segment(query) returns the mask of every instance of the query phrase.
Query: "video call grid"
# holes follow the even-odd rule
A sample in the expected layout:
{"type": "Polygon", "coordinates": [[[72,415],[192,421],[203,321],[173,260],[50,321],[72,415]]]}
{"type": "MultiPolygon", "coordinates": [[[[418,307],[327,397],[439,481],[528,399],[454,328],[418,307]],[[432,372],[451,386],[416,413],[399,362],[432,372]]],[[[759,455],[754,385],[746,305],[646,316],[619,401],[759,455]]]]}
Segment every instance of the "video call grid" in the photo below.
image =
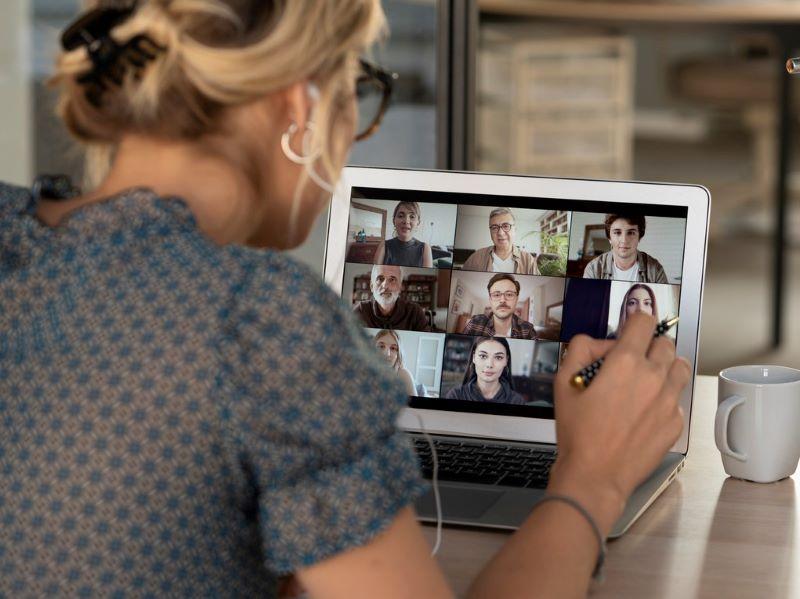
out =
{"type": "MultiPolygon", "coordinates": [[[[553,207],[554,200],[532,199],[503,196],[482,196],[474,194],[458,194],[459,203],[455,204],[458,214],[462,205],[486,206],[486,198],[492,198],[491,207],[507,207],[519,210],[537,210],[547,211],[558,210],[567,212],[569,225],[566,233],[570,249],[573,244],[573,234],[578,234],[572,218],[574,212],[564,211],[565,205],[572,205],[597,216],[600,223],[607,213],[631,212],[630,205],[579,201],[581,200],[557,200],[558,208],[553,207]],[[518,206],[521,200],[525,201],[524,206],[518,206]],[[589,205],[593,210],[585,210],[589,205]],[[603,207],[606,211],[597,211],[603,207]]],[[[393,190],[354,189],[353,199],[390,200],[388,196],[394,196],[391,200],[395,202],[406,201],[410,197],[415,198],[424,214],[424,207],[426,203],[454,205],[453,201],[443,202],[446,196],[452,200],[453,194],[445,194],[438,192],[416,192],[393,190]]],[[[686,208],[671,206],[637,206],[639,212],[647,217],[664,216],[683,219],[684,233],[682,240],[685,244],[685,228],[686,208]]],[[[444,309],[446,326],[445,331],[437,330],[446,333],[446,339],[455,336],[464,337],[463,333],[452,326],[449,312],[455,301],[456,279],[451,275],[447,306],[443,308],[437,305],[436,310],[444,309]]],[[[572,276],[565,272],[564,276],[532,275],[513,275],[519,280],[532,279],[562,279],[565,283],[560,299],[563,307],[567,305],[569,298],[569,280],[584,278],[572,276]]],[[[488,271],[466,271],[457,267],[451,262],[449,267],[439,267],[426,269],[414,268],[415,271],[429,271],[433,277],[439,270],[448,270],[452,273],[482,273],[492,277],[495,273],[488,271]]],[[[541,341],[560,341],[559,356],[568,345],[562,334],[564,321],[557,339],[544,339],[540,337],[541,341]]],[[[665,287],[673,287],[675,314],[680,300],[680,285],[658,284],[665,287]]],[[[633,283],[604,279],[598,280],[602,285],[610,287],[617,284],[630,285],[633,283]]],[[[459,218],[453,224],[453,240],[457,239],[459,218]]],[[[444,401],[440,383],[438,402],[444,401]]],[[[518,412],[518,406],[504,406],[518,412]]],[[[347,266],[365,264],[359,263],[347,262],[347,266]]],[[[343,284],[343,295],[349,291],[345,289],[347,280],[343,284]]],[[[444,353],[447,341],[442,345],[441,352],[444,353]]],[[[610,306],[606,316],[611,319],[610,306]]],[[[486,402],[495,407],[500,406],[492,402],[486,402]]],[[[683,257],[683,246],[679,255],[683,257]]],[[[440,408],[449,409],[440,404],[440,408]]],[[[533,340],[526,341],[533,345],[533,340]]],[[[478,402],[460,402],[464,403],[480,403],[478,402]]],[[[529,411],[523,415],[531,415],[529,411]]],[[[598,334],[593,336],[608,336],[598,334]]],[[[423,401],[426,405],[431,402],[423,401]]],[[[387,221],[391,218],[387,214],[387,221]]],[[[570,339],[574,333],[570,332],[570,339]]]]}

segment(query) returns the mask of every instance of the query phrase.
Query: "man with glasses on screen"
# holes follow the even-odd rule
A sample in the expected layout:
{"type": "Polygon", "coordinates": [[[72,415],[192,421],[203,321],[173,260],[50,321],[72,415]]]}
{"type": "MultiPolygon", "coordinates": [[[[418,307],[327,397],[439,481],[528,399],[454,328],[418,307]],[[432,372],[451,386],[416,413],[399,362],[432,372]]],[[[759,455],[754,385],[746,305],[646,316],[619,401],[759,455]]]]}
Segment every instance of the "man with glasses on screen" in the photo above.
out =
{"type": "Polygon", "coordinates": [[[535,256],[514,244],[516,221],[511,209],[503,207],[492,210],[489,216],[489,232],[494,245],[479,249],[472,253],[463,264],[462,269],[492,272],[503,272],[521,274],[539,274],[535,256]]]}
{"type": "Polygon", "coordinates": [[[533,325],[529,322],[523,320],[515,314],[520,290],[520,283],[511,274],[496,274],[490,280],[487,286],[489,293],[489,299],[492,310],[488,315],[480,314],[473,316],[463,330],[463,334],[485,336],[490,337],[497,336],[535,340],[537,336],[533,325]]]}

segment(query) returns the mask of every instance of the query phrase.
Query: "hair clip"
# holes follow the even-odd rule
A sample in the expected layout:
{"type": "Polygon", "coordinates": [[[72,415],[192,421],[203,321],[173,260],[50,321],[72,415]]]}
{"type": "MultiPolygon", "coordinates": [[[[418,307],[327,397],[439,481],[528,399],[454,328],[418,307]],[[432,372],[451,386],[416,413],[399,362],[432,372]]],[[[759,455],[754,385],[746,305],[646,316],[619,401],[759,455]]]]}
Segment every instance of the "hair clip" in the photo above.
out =
{"type": "Polygon", "coordinates": [[[111,84],[118,86],[123,84],[126,69],[132,66],[134,77],[138,79],[148,62],[154,60],[158,53],[167,50],[144,34],[136,35],[124,44],[117,43],[111,36],[111,30],[125,21],[134,13],[134,8],[95,8],[79,18],[64,31],[61,37],[61,44],[65,51],[74,51],[82,46],[86,47],[93,66],[89,72],[78,77],[77,82],[86,87],[86,97],[95,107],[100,105],[102,94],[111,84]]]}
{"type": "Polygon", "coordinates": [[[54,200],[59,200],[70,199],[79,196],[81,192],[79,188],[74,185],[68,175],[58,174],[60,175],[40,175],[36,177],[33,184],[31,193],[35,203],[41,199],[54,200]]]}

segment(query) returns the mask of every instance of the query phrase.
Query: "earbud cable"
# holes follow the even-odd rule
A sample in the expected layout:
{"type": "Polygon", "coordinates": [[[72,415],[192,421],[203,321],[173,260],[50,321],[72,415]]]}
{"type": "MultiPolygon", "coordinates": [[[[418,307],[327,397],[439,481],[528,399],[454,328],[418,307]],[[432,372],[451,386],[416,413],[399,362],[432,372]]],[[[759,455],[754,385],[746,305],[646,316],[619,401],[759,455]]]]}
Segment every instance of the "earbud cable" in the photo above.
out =
{"type": "Polygon", "coordinates": [[[419,423],[421,431],[431,450],[433,464],[432,479],[432,483],[436,508],[436,540],[431,555],[436,556],[441,547],[442,541],[442,527],[443,523],[441,499],[438,484],[438,459],[436,450],[432,439],[425,427],[421,416],[415,411],[414,413],[419,423]]]}

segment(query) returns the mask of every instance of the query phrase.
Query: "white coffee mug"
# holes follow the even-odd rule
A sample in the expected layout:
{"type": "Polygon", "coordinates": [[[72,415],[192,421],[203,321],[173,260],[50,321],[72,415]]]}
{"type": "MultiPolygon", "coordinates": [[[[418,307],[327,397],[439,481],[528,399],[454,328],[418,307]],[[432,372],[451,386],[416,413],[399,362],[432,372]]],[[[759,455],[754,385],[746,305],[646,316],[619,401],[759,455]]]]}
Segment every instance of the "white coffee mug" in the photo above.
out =
{"type": "Polygon", "coordinates": [[[781,366],[762,366],[750,365],[731,367],[720,372],[718,382],[718,406],[715,419],[715,442],[722,455],[722,461],[726,473],[734,477],[762,483],[777,481],[794,473],[800,458],[800,370],[781,366]]]}

